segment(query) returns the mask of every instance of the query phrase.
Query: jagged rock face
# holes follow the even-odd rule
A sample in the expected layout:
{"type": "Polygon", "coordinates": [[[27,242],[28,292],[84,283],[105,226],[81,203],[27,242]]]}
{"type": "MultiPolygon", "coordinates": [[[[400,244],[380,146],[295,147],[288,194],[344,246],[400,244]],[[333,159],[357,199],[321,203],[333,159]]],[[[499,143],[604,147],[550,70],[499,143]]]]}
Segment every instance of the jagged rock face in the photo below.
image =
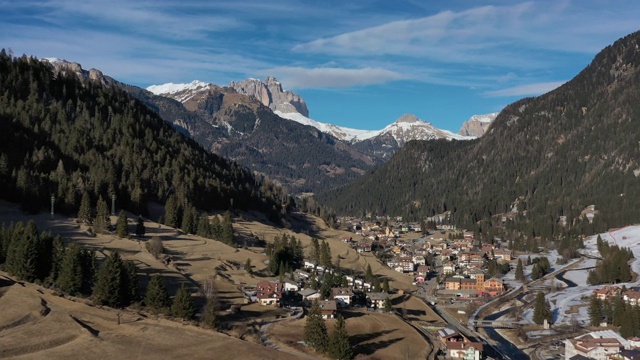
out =
{"type": "Polygon", "coordinates": [[[463,124],[459,132],[460,135],[467,136],[480,137],[484,135],[495,118],[497,117],[498,113],[492,113],[484,115],[475,115],[473,116],[463,124]]]}
{"type": "Polygon", "coordinates": [[[65,60],[57,59],[51,58],[53,59],[44,59],[52,65],[54,73],[58,74],[59,73],[65,74],[69,72],[75,73],[80,79],[90,80],[101,84],[104,86],[110,86],[115,85],[116,81],[108,76],[104,76],[102,72],[96,69],[84,70],[80,64],[75,62],[70,62],[65,60]]]}
{"type": "Polygon", "coordinates": [[[308,117],[309,113],[304,99],[300,96],[290,91],[283,91],[281,84],[273,77],[269,77],[263,82],[257,79],[249,79],[239,82],[231,82],[230,87],[234,88],[238,93],[256,98],[261,103],[275,111],[279,111],[285,113],[294,113],[296,112],[308,117]]]}

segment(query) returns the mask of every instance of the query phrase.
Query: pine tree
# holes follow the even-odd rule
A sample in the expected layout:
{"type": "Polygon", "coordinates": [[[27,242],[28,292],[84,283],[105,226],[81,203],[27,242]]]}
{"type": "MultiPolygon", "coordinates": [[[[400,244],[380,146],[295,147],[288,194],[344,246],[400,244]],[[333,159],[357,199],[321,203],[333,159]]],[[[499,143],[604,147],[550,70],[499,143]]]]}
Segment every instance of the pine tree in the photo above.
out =
{"type": "Polygon", "coordinates": [[[102,233],[106,231],[110,225],[110,217],[107,203],[100,195],[96,207],[95,230],[98,233],[102,233]]]}
{"type": "Polygon", "coordinates": [[[93,298],[95,303],[115,307],[120,307],[126,304],[126,296],[123,290],[123,285],[124,269],[122,260],[117,252],[113,252],[105,261],[99,269],[98,271],[93,289],[93,298]]]}
{"type": "Polygon", "coordinates": [[[166,225],[170,227],[176,228],[178,224],[178,206],[173,196],[169,196],[165,204],[165,215],[164,220],[166,225]]]}
{"type": "Polygon", "coordinates": [[[248,274],[252,274],[252,270],[251,259],[249,258],[248,257],[245,263],[244,268],[244,269],[247,273],[248,274]]]}
{"type": "Polygon", "coordinates": [[[390,291],[389,281],[386,277],[383,282],[382,289],[385,293],[389,293],[390,291]]]}
{"type": "Polygon", "coordinates": [[[365,278],[366,282],[371,283],[372,283],[373,279],[373,275],[372,270],[370,264],[367,264],[365,275],[365,278]]]}
{"type": "Polygon", "coordinates": [[[326,351],[328,347],[328,335],[326,325],[320,314],[320,307],[317,299],[314,300],[307,316],[304,331],[304,340],[315,349],[322,352],[326,351]]]}
{"type": "Polygon", "coordinates": [[[137,220],[136,229],[135,231],[136,235],[136,236],[141,237],[145,235],[146,231],[143,218],[140,215],[137,220]]]}
{"type": "Polygon", "coordinates": [[[323,241],[321,245],[320,252],[320,264],[324,266],[327,270],[328,269],[332,267],[331,256],[331,251],[329,245],[327,241],[323,241]]]}
{"type": "Polygon", "coordinates": [[[122,210],[119,215],[116,224],[116,232],[117,236],[121,238],[125,238],[129,235],[128,228],[127,216],[124,210],[122,210]]]}
{"type": "Polygon", "coordinates": [[[311,239],[311,246],[310,257],[311,261],[313,261],[315,265],[319,265],[320,263],[320,247],[317,237],[316,239],[315,237],[311,239]]]}
{"type": "Polygon", "coordinates": [[[519,281],[524,281],[525,279],[525,278],[522,261],[519,257],[517,264],[515,272],[515,279],[519,281]]]}
{"type": "Polygon", "coordinates": [[[192,296],[185,283],[182,284],[174,298],[171,308],[171,314],[175,317],[181,318],[182,320],[191,319],[195,315],[196,311],[195,305],[192,296]]]}
{"type": "Polygon", "coordinates": [[[75,295],[80,292],[83,284],[83,277],[82,256],[80,247],[75,243],[71,243],[65,250],[59,275],[56,282],[61,291],[65,292],[71,295],[75,295]]]}
{"type": "Polygon", "coordinates": [[[207,213],[203,213],[199,218],[198,222],[197,231],[197,235],[203,237],[209,238],[212,236],[211,234],[209,221],[207,213]]]}
{"type": "MultiPolygon", "coordinates": [[[[52,246],[51,263],[51,268],[49,276],[46,281],[47,286],[54,284],[58,278],[61,270],[63,260],[65,256],[65,252],[66,248],[62,239],[59,235],[54,238],[52,246]]],[[[0,246],[1,249],[1,243],[0,246]]]]}
{"type": "Polygon", "coordinates": [[[123,286],[125,295],[128,304],[129,303],[137,301],[139,297],[138,290],[139,284],[138,280],[137,269],[133,261],[128,260],[123,263],[124,267],[125,279],[123,286]]]}
{"type": "Polygon", "coordinates": [[[147,287],[144,299],[145,306],[153,313],[157,313],[164,312],[169,305],[170,301],[168,293],[162,276],[158,275],[154,275],[151,279],[147,287]]]}
{"type": "Polygon", "coordinates": [[[390,298],[386,297],[383,303],[383,310],[386,312],[392,312],[393,310],[392,302],[391,302],[390,298]]]}
{"type": "Polygon", "coordinates": [[[234,239],[234,238],[231,215],[230,211],[227,211],[224,216],[223,220],[221,224],[221,241],[226,244],[232,244],[234,239]]]}
{"type": "Polygon", "coordinates": [[[184,209],[182,220],[181,228],[185,233],[190,234],[188,233],[195,234],[197,230],[197,212],[195,208],[191,204],[187,204],[184,209]]]}
{"type": "Polygon", "coordinates": [[[545,294],[542,292],[538,292],[536,296],[534,307],[533,321],[540,326],[542,323],[543,325],[545,318],[550,325],[552,322],[552,315],[550,306],[549,302],[545,298],[545,294]]]}
{"type": "Polygon", "coordinates": [[[85,191],[82,196],[79,210],[78,211],[78,218],[87,224],[91,224],[93,219],[92,215],[92,211],[91,200],[89,195],[87,191],[85,191]]]}
{"type": "Polygon", "coordinates": [[[202,325],[205,327],[213,329],[217,328],[217,320],[215,310],[215,300],[213,296],[207,297],[207,299],[205,306],[203,310],[202,325]]]}
{"type": "Polygon", "coordinates": [[[597,295],[593,294],[590,298],[589,308],[588,309],[590,322],[592,326],[599,326],[602,321],[603,317],[603,310],[601,300],[597,298],[597,295]]]}
{"type": "Polygon", "coordinates": [[[334,330],[330,337],[329,342],[329,356],[334,359],[344,360],[348,360],[353,359],[354,356],[352,348],[349,342],[349,336],[346,330],[346,326],[344,318],[340,315],[338,315],[335,325],[334,330]]]}

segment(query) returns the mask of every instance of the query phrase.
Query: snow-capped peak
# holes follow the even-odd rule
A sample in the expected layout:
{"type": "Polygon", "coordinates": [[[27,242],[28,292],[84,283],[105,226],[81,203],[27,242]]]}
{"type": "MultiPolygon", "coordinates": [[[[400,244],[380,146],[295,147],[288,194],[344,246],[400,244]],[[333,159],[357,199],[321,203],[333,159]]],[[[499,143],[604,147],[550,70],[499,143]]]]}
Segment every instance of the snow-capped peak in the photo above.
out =
{"type": "Polygon", "coordinates": [[[494,113],[485,114],[481,115],[474,115],[470,117],[467,121],[477,121],[483,123],[489,123],[493,122],[499,113],[498,112],[494,112],[494,113]]]}
{"type": "Polygon", "coordinates": [[[187,90],[196,90],[208,87],[211,83],[207,83],[197,80],[195,80],[190,83],[184,84],[168,83],[160,85],[151,85],[145,89],[157,95],[168,94],[173,94],[187,90]]]}

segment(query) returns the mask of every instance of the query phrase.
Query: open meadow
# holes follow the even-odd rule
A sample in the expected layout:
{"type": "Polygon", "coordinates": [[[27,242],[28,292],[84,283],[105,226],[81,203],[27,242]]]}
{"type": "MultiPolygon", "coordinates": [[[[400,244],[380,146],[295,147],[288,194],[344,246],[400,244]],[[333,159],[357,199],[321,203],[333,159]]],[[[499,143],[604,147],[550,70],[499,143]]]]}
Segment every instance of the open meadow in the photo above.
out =
{"type": "MultiPolygon", "coordinates": [[[[0,357],[41,358],[99,357],[104,358],[168,358],[176,356],[204,358],[215,352],[217,358],[237,358],[240,347],[244,358],[315,358],[314,352],[298,344],[290,345],[288,339],[279,340],[282,327],[289,331],[298,328],[297,336],[301,336],[305,320],[281,321],[290,313],[283,309],[249,304],[241,290],[243,285],[253,285],[263,279],[272,279],[267,270],[268,259],[262,247],[246,246],[230,246],[218,241],[187,234],[145,219],[145,237],[122,239],[112,233],[94,234],[87,225],[79,223],[74,218],[44,213],[32,215],[23,212],[13,204],[3,202],[0,206],[0,223],[8,224],[13,222],[34,220],[39,230],[62,236],[66,243],[75,242],[96,251],[100,259],[112,251],[118,251],[124,259],[134,261],[139,271],[141,290],[152,274],[160,274],[164,277],[169,293],[173,294],[182,283],[186,283],[194,294],[199,295],[201,283],[210,282],[215,285],[219,305],[218,318],[222,325],[219,333],[133,310],[120,310],[93,307],[87,299],[65,299],[51,290],[32,284],[21,285],[3,273],[0,307],[6,310],[0,316],[0,357]],[[171,261],[168,265],[148,252],[144,244],[154,237],[160,237],[171,261]],[[239,313],[225,311],[232,305],[243,305],[239,313]],[[247,259],[251,261],[253,274],[248,274],[244,268],[247,259]]],[[[368,263],[375,274],[389,279],[391,287],[411,292],[415,289],[409,276],[398,273],[384,266],[371,254],[360,254],[340,240],[352,233],[327,228],[321,220],[305,214],[294,214],[290,229],[279,228],[260,221],[259,215],[242,213],[234,218],[234,231],[240,244],[253,242],[248,240],[270,241],[285,233],[299,238],[307,255],[312,237],[329,242],[334,263],[339,262],[344,271],[363,274],[368,263]]],[[[349,312],[347,323],[355,351],[369,358],[400,358],[398,354],[410,352],[426,353],[429,345],[416,330],[395,316],[386,314],[349,312]]],[[[129,232],[134,230],[137,217],[129,214],[129,232]]],[[[423,315],[427,312],[415,310],[408,313],[423,315]]],[[[198,303],[202,305],[202,297],[198,296],[198,303]]],[[[114,225],[117,217],[111,216],[114,225]]],[[[327,327],[333,328],[330,320],[327,327]]],[[[396,300],[395,307],[401,308],[396,300]]]]}

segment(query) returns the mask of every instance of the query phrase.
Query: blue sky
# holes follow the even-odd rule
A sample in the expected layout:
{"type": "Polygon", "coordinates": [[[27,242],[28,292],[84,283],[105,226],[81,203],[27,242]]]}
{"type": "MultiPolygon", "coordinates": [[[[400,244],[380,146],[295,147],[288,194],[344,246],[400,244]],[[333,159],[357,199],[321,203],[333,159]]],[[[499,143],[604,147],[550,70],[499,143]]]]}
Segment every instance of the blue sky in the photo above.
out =
{"type": "Polygon", "coordinates": [[[307,102],[312,119],[361,129],[380,129],[405,113],[411,113],[439,127],[457,132],[462,122],[472,115],[493,112],[522,97],[539,95],[572,78],[589,63],[597,52],[617,39],[640,29],[640,2],[615,0],[533,1],[346,1],[342,0],[304,1],[274,0],[242,1],[144,1],[0,0],[0,47],[9,48],[17,55],[25,54],[40,57],[57,57],[81,63],[84,68],[96,68],[121,81],[143,87],[169,82],[186,83],[196,79],[222,85],[249,77],[264,79],[268,76],[276,76],[286,88],[301,94],[307,102]]]}

